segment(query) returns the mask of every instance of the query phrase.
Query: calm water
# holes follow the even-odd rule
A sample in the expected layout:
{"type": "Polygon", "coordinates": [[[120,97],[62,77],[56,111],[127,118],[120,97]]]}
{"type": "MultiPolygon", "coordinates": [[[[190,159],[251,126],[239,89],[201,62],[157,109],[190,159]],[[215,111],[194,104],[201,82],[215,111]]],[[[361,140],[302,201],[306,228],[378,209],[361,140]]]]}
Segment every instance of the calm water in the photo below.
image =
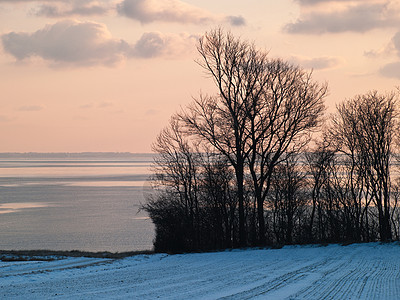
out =
{"type": "Polygon", "coordinates": [[[84,154],[53,154],[45,156],[36,154],[24,155],[0,154],[0,249],[8,250],[31,249],[104,251],[116,252],[152,249],[152,241],[154,237],[154,227],[144,211],[138,212],[140,204],[144,202],[144,194],[149,191],[147,180],[150,173],[149,168],[153,158],[152,154],[116,154],[86,153],[84,154]]]}

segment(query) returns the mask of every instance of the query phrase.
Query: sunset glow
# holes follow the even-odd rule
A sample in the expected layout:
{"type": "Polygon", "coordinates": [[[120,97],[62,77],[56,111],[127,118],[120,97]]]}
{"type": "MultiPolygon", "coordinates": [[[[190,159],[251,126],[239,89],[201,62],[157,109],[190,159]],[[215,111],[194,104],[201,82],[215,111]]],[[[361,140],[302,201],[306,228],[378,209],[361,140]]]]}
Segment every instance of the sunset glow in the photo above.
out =
{"type": "Polygon", "coordinates": [[[0,87],[2,92],[0,103],[0,152],[77,152],[90,151],[149,152],[157,134],[167,123],[170,116],[200,93],[215,93],[213,83],[195,62],[198,57],[196,50],[197,39],[208,30],[220,26],[268,51],[271,57],[279,57],[312,70],[315,80],[329,83],[329,95],[326,99],[329,113],[335,109],[335,105],[346,98],[375,89],[383,93],[392,90],[400,83],[400,5],[398,1],[382,0],[335,1],[325,0],[242,1],[180,0],[55,0],[0,0],[0,87]]]}

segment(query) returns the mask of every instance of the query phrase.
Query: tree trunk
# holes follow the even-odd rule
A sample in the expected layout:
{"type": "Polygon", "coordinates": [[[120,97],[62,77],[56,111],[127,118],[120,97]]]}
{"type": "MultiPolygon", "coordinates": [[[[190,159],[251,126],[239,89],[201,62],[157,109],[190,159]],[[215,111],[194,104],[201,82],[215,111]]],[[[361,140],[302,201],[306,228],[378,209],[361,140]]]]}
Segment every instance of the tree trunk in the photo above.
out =
{"type": "Polygon", "coordinates": [[[239,161],[238,162],[237,166],[235,169],[237,182],[238,194],[239,219],[239,245],[240,247],[244,247],[247,245],[246,238],[245,224],[244,203],[244,167],[243,162],[239,161]]]}

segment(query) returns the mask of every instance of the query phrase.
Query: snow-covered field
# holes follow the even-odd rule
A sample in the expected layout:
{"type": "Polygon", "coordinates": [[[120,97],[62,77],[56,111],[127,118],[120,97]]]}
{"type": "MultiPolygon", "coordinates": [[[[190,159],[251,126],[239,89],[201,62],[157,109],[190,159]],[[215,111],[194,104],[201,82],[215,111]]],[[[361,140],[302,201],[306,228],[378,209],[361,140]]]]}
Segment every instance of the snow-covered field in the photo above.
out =
{"type": "Polygon", "coordinates": [[[239,250],[211,253],[204,253],[173,255],[162,254],[134,256],[118,260],[91,258],[67,258],[44,262],[0,262],[0,299],[44,299],[48,298],[73,299],[156,299],[326,299],[400,299],[400,247],[399,243],[385,244],[372,243],[345,246],[331,245],[325,247],[319,246],[292,246],[281,249],[239,250]]]}

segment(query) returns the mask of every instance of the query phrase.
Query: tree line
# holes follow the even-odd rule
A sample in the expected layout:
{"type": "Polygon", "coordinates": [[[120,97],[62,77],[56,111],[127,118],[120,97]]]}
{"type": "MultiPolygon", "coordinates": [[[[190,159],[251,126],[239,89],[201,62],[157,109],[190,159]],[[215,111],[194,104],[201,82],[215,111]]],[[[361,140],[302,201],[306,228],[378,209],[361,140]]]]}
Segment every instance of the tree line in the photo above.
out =
{"type": "Polygon", "coordinates": [[[159,134],[153,146],[157,156],[154,162],[152,181],[154,191],[143,206],[155,225],[156,236],[154,243],[155,251],[190,251],[242,247],[304,243],[389,241],[399,237],[399,215],[397,207],[400,189],[396,179],[396,151],[398,144],[398,124],[397,93],[380,94],[375,90],[340,103],[335,114],[328,118],[324,116],[325,110],[324,100],[328,92],[327,84],[314,81],[311,72],[283,60],[269,58],[267,53],[221,29],[215,29],[205,34],[198,42],[199,64],[214,83],[218,92],[212,95],[202,94],[189,105],[171,117],[169,124],[159,134]]]}

